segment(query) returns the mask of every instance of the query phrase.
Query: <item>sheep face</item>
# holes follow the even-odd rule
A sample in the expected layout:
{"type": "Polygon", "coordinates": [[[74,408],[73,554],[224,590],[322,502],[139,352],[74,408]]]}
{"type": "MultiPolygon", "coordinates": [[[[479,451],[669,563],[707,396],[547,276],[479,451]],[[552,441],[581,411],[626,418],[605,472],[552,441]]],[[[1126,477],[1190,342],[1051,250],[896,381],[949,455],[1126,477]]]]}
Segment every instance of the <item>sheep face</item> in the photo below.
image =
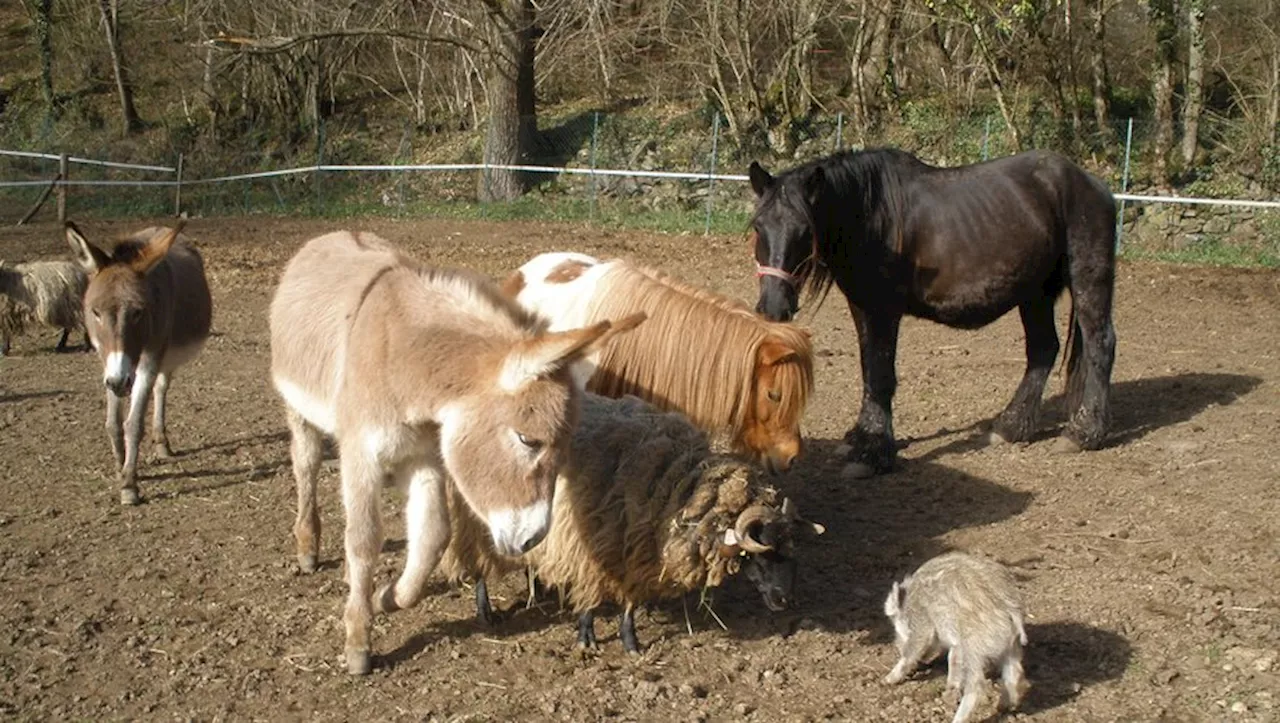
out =
{"type": "Polygon", "coordinates": [[[755,555],[751,555],[743,562],[741,571],[756,587],[757,591],[761,594],[765,604],[772,612],[779,612],[785,610],[790,606],[793,596],[796,567],[796,559],[772,552],[755,555]]]}
{"type": "Polygon", "coordinates": [[[791,499],[784,499],[780,509],[769,505],[753,505],[742,512],[733,528],[725,531],[723,539],[725,554],[741,556],[740,571],[756,586],[768,608],[776,612],[787,609],[792,603],[797,566],[792,551],[792,534],[795,529],[809,529],[820,535],[826,530],[820,525],[800,518],[791,499]]]}

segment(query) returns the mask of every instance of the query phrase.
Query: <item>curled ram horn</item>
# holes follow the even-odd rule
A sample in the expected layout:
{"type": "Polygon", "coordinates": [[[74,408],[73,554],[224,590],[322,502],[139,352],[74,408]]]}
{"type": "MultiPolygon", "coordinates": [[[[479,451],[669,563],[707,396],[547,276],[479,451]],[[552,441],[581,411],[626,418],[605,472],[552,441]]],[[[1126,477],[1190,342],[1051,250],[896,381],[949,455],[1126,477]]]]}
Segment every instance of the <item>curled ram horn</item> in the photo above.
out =
{"type": "Polygon", "coordinates": [[[772,550],[774,546],[764,544],[754,537],[755,527],[761,527],[772,519],[776,514],[775,510],[765,505],[754,505],[741,512],[734,528],[738,543],[742,550],[748,553],[754,554],[766,552],[772,550]]]}
{"type": "Polygon", "coordinates": [[[801,517],[798,512],[795,504],[794,504],[789,497],[783,499],[781,509],[781,513],[784,518],[803,524],[811,528],[815,534],[819,535],[824,534],[826,530],[825,526],[801,517]]]}

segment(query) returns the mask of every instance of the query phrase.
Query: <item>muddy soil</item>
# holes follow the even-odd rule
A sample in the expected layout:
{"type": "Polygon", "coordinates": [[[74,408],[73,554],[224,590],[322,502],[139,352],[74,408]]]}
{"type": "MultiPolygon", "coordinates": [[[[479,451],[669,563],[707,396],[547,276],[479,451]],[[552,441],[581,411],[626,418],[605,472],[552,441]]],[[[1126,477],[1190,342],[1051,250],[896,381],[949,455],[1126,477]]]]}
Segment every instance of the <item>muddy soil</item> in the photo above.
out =
{"type": "MultiPolygon", "coordinates": [[[[19,719],[364,720],[950,720],[943,667],[932,668],[893,688],[880,682],[896,658],[880,605],[892,581],[946,548],[981,550],[1013,566],[1027,602],[1029,698],[1013,721],[1259,721],[1280,719],[1280,452],[1280,275],[1123,262],[1118,275],[1113,431],[1109,447],[1093,453],[1055,454],[1054,438],[1063,421],[1059,376],[1051,380],[1040,438],[1028,444],[988,446],[984,427],[1013,393],[1023,367],[1021,328],[1014,314],[979,332],[956,332],[919,320],[905,322],[898,365],[897,432],[905,444],[900,471],[870,480],[842,480],[835,448],[857,413],[860,383],[855,334],[841,298],[800,316],[816,333],[817,391],[805,420],[808,455],[780,484],[828,533],[803,545],[797,607],[771,615],[745,584],[733,583],[713,596],[710,613],[695,599],[645,610],[637,617],[643,655],[624,655],[612,616],[598,622],[599,653],[578,654],[572,617],[551,601],[526,609],[519,575],[492,589],[508,618],[493,630],[473,622],[470,592],[438,584],[421,606],[377,621],[374,674],[351,678],[342,670],[342,520],[333,461],[325,463],[323,569],[305,577],[296,573],[292,551],[293,489],[282,410],[268,380],[267,304],[283,263],[305,239],[339,227],[371,229],[436,263],[469,266],[500,277],[537,252],[568,249],[638,259],[724,293],[753,299],[752,266],[740,237],[665,236],[578,226],[421,220],[316,221],[250,217],[191,220],[188,231],[205,254],[215,298],[215,333],[203,354],[177,376],[170,395],[170,437],[179,456],[171,461],[146,460],[140,470],[146,505],[120,507],[106,438],[100,368],[92,354],[53,354],[56,332],[34,332],[15,341],[13,355],[0,361],[0,713],[19,719]]],[[[57,227],[0,229],[0,259],[20,261],[64,252],[57,227]]],[[[395,513],[381,575],[389,578],[403,563],[403,521],[395,513]]],[[[97,239],[144,224],[84,223],[97,239]]],[[[994,688],[979,711],[995,715],[994,688]]]]}

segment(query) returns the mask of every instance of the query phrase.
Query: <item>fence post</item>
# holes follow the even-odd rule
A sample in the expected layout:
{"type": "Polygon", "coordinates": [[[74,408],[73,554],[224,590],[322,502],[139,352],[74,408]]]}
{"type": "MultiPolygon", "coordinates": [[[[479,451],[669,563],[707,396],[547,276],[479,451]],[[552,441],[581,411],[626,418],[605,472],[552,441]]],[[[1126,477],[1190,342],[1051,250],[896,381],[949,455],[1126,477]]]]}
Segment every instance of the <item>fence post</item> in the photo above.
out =
{"type": "MultiPolygon", "coordinates": [[[[1121,194],[1127,193],[1127,185],[1129,178],[1131,145],[1133,125],[1133,118],[1129,117],[1127,124],[1124,163],[1122,178],[1122,185],[1121,194]]],[[[1125,200],[1123,197],[1120,201],[1120,210],[1117,218],[1116,241],[1116,251],[1119,252],[1121,247],[1122,235],[1124,220],[1125,200]]]]}
{"type": "MultiPolygon", "coordinates": [[[[316,166],[324,166],[325,134],[325,123],[322,117],[318,123],[317,136],[316,166]]],[[[323,209],[323,196],[322,181],[323,171],[316,169],[314,179],[314,197],[317,213],[323,209]]]]}
{"type": "Polygon", "coordinates": [[[597,110],[593,115],[593,124],[590,151],[590,166],[591,170],[590,179],[590,190],[591,194],[590,203],[590,218],[593,222],[596,217],[597,196],[596,175],[595,176],[599,113],[597,110]]]}
{"type": "Polygon", "coordinates": [[[182,186],[184,162],[184,153],[179,153],[177,164],[174,209],[174,217],[181,217],[182,195],[182,186]]]}
{"type": "Polygon", "coordinates": [[[59,223],[65,223],[67,219],[67,188],[66,181],[69,180],[69,163],[67,153],[61,153],[59,160],[59,179],[57,191],[57,212],[59,223]]]}
{"type": "Polygon", "coordinates": [[[713,129],[712,147],[710,159],[710,170],[708,176],[708,188],[706,214],[704,229],[704,235],[708,235],[710,230],[711,220],[714,202],[714,175],[716,171],[718,150],[718,138],[720,123],[720,115],[717,111],[714,116],[713,129]]]}
{"type": "Polygon", "coordinates": [[[842,139],[843,121],[843,113],[841,112],[837,114],[837,123],[835,147],[833,152],[837,152],[841,150],[843,145],[842,139]]]}
{"type": "Polygon", "coordinates": [[[981,147],[981,156],[983,161],[988,160],[989,154],[989,143],[991,119],[990,115],[985,117],[983,137],[981,147]]]}

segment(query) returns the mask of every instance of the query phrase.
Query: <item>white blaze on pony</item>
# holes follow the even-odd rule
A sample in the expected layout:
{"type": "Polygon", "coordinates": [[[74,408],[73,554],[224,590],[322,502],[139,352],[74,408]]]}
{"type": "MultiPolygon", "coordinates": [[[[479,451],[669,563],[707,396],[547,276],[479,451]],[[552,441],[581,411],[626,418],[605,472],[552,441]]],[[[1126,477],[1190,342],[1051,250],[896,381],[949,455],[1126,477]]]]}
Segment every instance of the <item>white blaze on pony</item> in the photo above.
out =
{"type": "Polygon", "coordinates": [[[107,429],[120,474],[120,502],[132,505],[141,501],[135,478],[139,445],[143,434],[146,408],[154,389],[155,399],[153,436],[159,457],[173,456],[165,428],[167,391],[174,370],[197,356],[209,336],[213,308],[200,254],[181,236],[182,221],[173,228],[148,227],[119,242],[109,254],[88,241],[73,223],[66,223],[65,234],[71,249],[90,278],[84,297],[84,318],[87,334],[104,362],[103,382],[107,390],[107,429]],[[122,424],[121,399],[131,392],[128,417],[122,424]]]}
{"type": "Polygon", "coordinates": [[[772,322],[753,313],[745,304],[684,284],[665,274],[620,260],[604,262],[581,253],[545,253],[530,260],[504,282],[504,290],[523,306],[550,320],[550,329],[574,328],[599,319],[644,311],[650,320],[633,334],[612,341],[574,366],[574,380],[589,391],[612,397],[632,394],[670,410],[680,411],[706,431],[728,433],[736,450],[754,455],[772,471],[786,471],[802,451],[800,423],[813,383],[811,339],[808,332],[794,325],[772,322]]]}
{"type": "Polygon", "coordinates": [[[579,411],[579,393],[570,380],[568,367],[610,336],[637,326],[644,315],[554,333],[477,273],[421,267],[383,239],[368,233],[336,232],[308,241],[286,266],[270,308],[272,379],[285,404],[292,440],[291,453],[298,494],[298,515],[294,530],[300,568],[313,572],[319,550],[319,517],[315,502],[315,482],[321,459],[322,433],[336,437],[340,457],[349,594],[345,611],[347,667],[352,674],[369,673],[372,615],[416,605],[449,540],[450,524],[444,484],[451,479],[470,510],[487,523],[495,548],[506,555],[519,555],[536,545],[549,530],[555,478],[565,458],[579,411]],[[406,565],[397,582],[373,591],[373,575],[383,540],[380,488],[387,481],[406,489],[406,565]]]}

